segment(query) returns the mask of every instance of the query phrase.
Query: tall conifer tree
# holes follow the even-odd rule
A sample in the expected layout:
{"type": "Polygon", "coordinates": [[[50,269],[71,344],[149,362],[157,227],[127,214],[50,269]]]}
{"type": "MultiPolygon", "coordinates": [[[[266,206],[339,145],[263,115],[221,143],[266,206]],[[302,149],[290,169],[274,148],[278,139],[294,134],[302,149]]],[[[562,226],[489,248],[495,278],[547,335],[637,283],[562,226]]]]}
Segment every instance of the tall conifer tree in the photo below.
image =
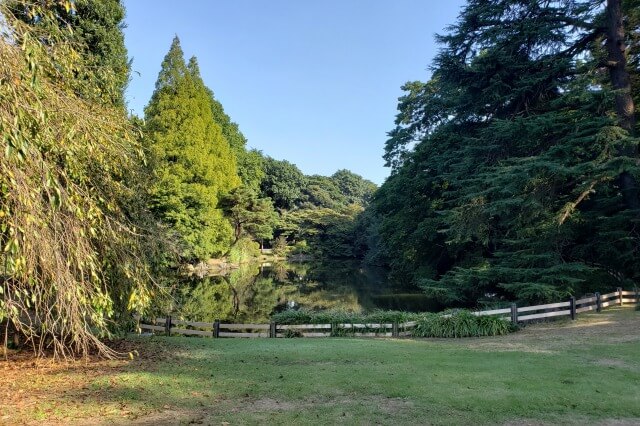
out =
{"type": "Polygon", "coordinates": [[[551,300],[598,289],[629,285],[640,278],[637,256],[640,252],[637,207],[638,168],[636,125],[631,82],[638,81],[638,69],[627,65],[638,62],[632,50],[624,50],[624,40],[638,40],[637,17],[632,8],[610,9],[622,2],[610,0],[606,6],[600,2],[572,0],[542,2],[521,0],[470,0],[454,26],[437,40],[444,46],[434,62],[432,79],[426,83],[415,82],[405,85],[406,94],[400,101],[396,128],[391,132],[384,157],[394,171],[378,193],[374,205],[382,220],[380,227],[381,242],[393,268],[449,302],[472,304],[486,297],[534,301],[551,300]]]}
{"type": "Polygon", "coordinates": [[[233,153],[219,126],[213,119],[210,94],[202,81],[195,58],[185,63],[179,40],[176,36],[163,62],[152,98],[145,110],[147,137],[152,155],[151,162],[157,180],[151,191],[154,202],[153,209],[160,219],[176,232],[183,243],[183,256],[188,259],[205,259],[225,252],[231,242],[233,234],[229,224],[218,207],[219,198],[240,184],[233,153]]]}

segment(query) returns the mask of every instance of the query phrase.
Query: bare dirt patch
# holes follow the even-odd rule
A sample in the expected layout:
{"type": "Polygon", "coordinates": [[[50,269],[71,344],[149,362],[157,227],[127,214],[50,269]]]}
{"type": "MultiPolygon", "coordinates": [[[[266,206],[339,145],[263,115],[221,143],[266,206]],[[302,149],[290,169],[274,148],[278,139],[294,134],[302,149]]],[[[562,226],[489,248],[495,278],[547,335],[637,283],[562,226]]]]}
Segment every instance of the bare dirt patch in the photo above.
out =
{"type": "MultiPolygon", "coordinates": [[[[167,344],[151,341],[120,341],[111,343],[112,348],[122,354],[122,358],[109,360],[96,357],[74,360],[56,360],[52,358],[35,358],[31,351],[9,351],[6,359],[0,360],[0,424],[30,424],[26,419],[34,418],[33,413],[38,412],[41,418],[31,423],[36,424],[62,424],[67,423],[98,424],[103,420],[75,420],[66,413],[76,413],[80,418],[86,414],[83,405],[88,401],[110,400],[109,393],[114,385],[117,375],[131,368],[150,371],[155,369],[158,361],[167,360],[174,352],[167,344]],[[107,384],[103,387],[90,387],[91,382],[100,379],[107,384]],[[129,358],[128,353],[132,354],[133,359],[129,358]]],[[[108,408],[110,416],[116,415],[125,416],[135,415],[136,411],[127,406],[111,404],[108,408]]]]}
{"type": "Polygon", "coordinates": [[[608,358],[602,358],[595,361],[594,364],[601,366],[610,367],[615,367],[625,369],[632,371],[640,371],[638,368],[631,365],[621,360],[608,358]]]}

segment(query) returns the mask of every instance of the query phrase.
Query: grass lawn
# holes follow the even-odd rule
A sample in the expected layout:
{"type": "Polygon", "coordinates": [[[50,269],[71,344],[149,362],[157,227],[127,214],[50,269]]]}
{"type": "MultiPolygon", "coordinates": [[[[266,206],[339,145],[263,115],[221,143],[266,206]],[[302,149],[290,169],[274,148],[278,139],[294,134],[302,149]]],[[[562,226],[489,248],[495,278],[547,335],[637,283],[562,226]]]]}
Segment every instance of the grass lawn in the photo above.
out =
{"type": "Polygon", "coordinates": [[[131,361],[97,361],[60,364],[17,357],[1,363],[0,423],[155,424],[488,424],[640,424],[640,313],[630,308],[613,308],[599,314],[582,314],[577,321],[563,321],[529,326],[517,333],[499,337],[450,340],[438,339],[364,339],[342,338],[296,339],[212,339],[171,337],[135,338],[122,343],[122,348],[136,347],[141,356],[131,361]]]}

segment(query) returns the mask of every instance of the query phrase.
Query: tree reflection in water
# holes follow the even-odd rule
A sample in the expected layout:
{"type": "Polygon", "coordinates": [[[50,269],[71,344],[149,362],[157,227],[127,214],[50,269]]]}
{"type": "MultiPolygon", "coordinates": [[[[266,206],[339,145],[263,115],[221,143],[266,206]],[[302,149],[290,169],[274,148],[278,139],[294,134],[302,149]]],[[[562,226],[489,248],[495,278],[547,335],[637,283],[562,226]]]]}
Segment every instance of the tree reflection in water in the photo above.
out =
{"type": "Polygon", "coordinates": [[[384,269],[362,267],[358,262],[302,263],[255,264],[245,265],[224,276],[192,277],[186,278],[177,293],[175,314],[185,319],[193,321],[213,322],[217,319],[242,323],[267,323],[272,313],[290,307],[320,310],[328,309],[355,312],[377,309],[419,310],[438,310],[437,306],[417,289],[404,289],[387,281],[384,269]]]}

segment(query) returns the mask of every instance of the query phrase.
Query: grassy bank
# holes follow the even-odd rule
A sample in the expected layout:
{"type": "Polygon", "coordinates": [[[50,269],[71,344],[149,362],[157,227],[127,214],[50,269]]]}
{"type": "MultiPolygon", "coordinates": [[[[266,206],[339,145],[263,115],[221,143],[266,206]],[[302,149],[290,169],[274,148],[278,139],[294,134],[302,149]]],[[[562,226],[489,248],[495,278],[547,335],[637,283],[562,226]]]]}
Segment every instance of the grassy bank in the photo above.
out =
{"type": "Polygon", "coordinates": [[[578,320],[535,325],[508,336],[451,340],[338,339],[255,339],[145,338],[125,342],[123,350],[135,345],[142,355],[133,361],[120,361],[31,366],[30,360],[3,362],[0,424],[44,421],[65,423],[136,422],[147,424],[229,423],[310,424],[479,424],[584,424],[599,423],[634,424],[640,422],[640,313],[630,308],[618,308],[598,314],[582,315],[578,320]]]}

